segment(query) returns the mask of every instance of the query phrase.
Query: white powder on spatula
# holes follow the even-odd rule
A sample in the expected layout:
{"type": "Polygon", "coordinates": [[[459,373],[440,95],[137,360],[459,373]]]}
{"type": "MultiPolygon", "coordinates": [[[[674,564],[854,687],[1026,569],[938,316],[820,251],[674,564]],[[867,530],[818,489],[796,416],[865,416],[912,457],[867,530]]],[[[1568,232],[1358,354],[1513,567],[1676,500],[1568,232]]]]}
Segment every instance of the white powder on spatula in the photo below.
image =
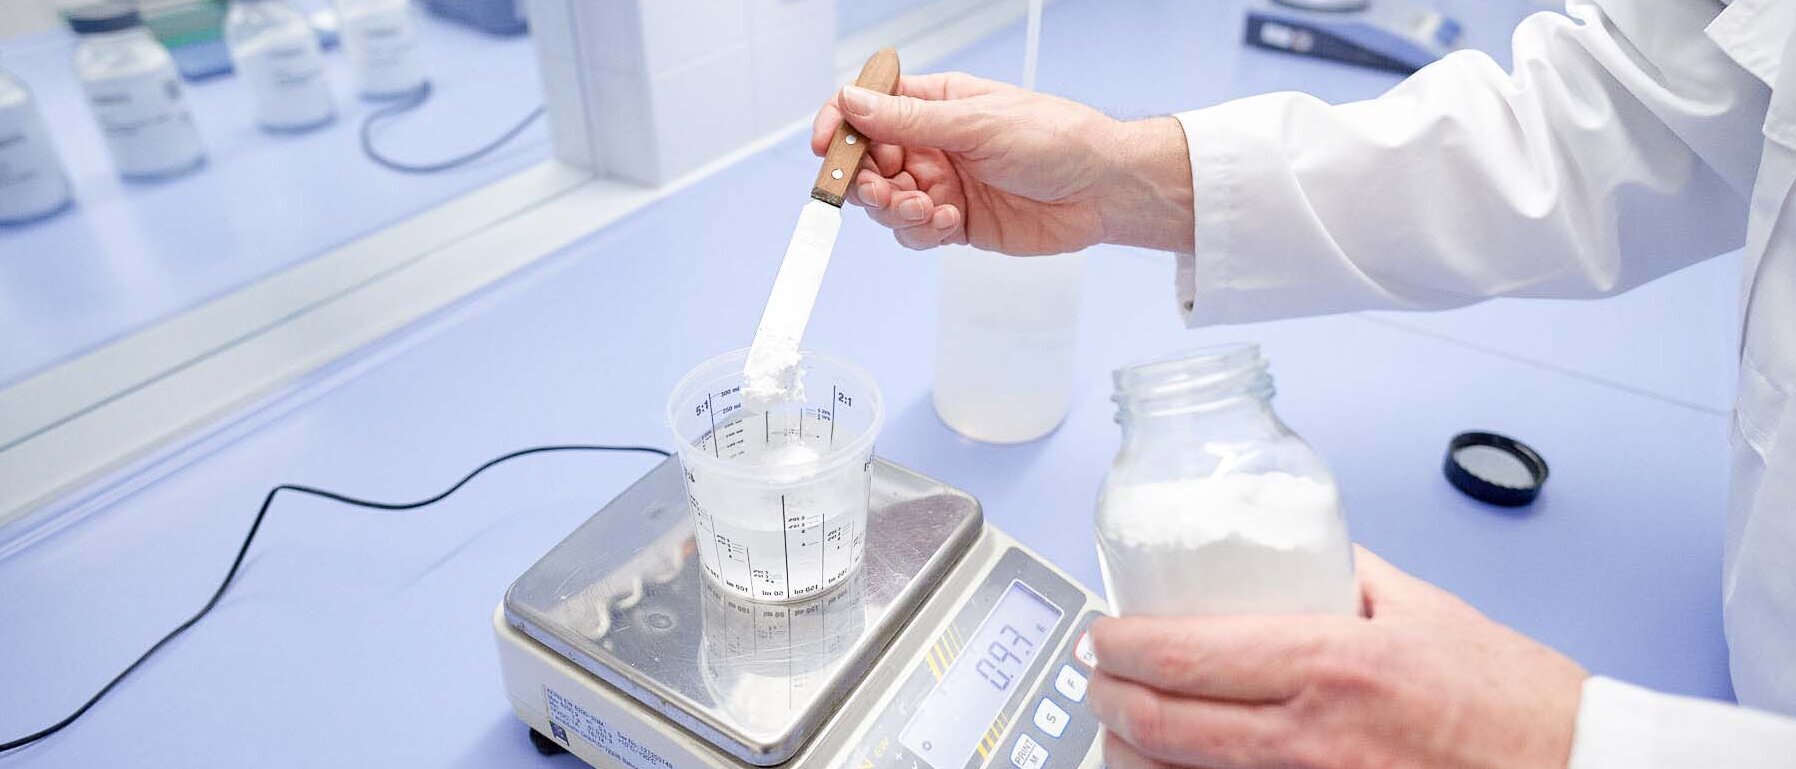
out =
{"type": "Polygon", "coordinates": [[[798,375],[800,358],[795,340],[789,343],[775,343],[770,346],[768,354],[750,357],[745,365],[742,393],[745,407],[752,413],[768,411],[784,403],[803,400],[806,395],[798,375]]]}
{"type": "Polygon", "coordinates": [[[800,344],[811,315],[841,224],[841,212],[832,205],[813,198],[803,208],[759,324],[744,368],[743,403],[752,412],[765,412],[782,404],[804,400],[805,395],[800,380],[800,344]]]}

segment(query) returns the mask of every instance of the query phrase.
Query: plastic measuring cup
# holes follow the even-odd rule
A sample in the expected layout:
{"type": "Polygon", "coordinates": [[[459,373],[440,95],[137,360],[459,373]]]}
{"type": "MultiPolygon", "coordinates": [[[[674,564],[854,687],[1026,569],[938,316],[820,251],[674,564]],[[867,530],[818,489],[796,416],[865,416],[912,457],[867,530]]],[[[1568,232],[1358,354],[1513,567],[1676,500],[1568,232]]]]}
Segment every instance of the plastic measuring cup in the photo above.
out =
{"type": "Polygon", "coordinates": [[[844,581],[862,561],[869,503],[872,449],[883,418],[882,396],[869,374],[845,360],[812,352],[802,352],[800,375],[807,397],[761,413],[750,413],[741,400],[742,375],[747,349],[721,355],[696,367],[674,387],[668,406],[668,421],[673,431],[693,515],[700,564],[714,582],[729,593],[756,601],[789,602],[817,595],[844,581]]]}

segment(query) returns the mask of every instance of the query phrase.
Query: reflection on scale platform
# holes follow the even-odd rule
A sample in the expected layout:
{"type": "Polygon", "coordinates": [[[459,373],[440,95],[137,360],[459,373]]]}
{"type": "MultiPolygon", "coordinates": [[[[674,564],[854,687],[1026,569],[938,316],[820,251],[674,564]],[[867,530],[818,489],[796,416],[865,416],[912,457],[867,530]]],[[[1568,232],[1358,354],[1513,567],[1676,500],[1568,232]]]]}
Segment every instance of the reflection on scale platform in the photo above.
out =
{"type": "Polygon", "coordinates": [[[581,588],[559,596],[550,610],[559,626],[578,629],[583,636],[595,642],[607,644],[613,632],[643,630],[651,633],[668,631],[680,620],[673,614],[645,609],[644,601],[652,596],[657,600],[648,602],[650,607],[667,604],[670,594],[691,580],[678,579],[697,560],[693,556],[694,544],[688,531],[675,528],[669,530],[597,579],[581,588]]]}
{"type": "Polygon", "coordinates": [[[707,580],[701,580],[704,631],[699,651],[703,681],[718,707],[753,729],[772,730],[789,720],[796,703],[809,703],[818,695],[822,684],[833,676],[864,631],[865,576],[859,572],[823,596],[792,604],[756,603],[728,595],[707,580]]]}

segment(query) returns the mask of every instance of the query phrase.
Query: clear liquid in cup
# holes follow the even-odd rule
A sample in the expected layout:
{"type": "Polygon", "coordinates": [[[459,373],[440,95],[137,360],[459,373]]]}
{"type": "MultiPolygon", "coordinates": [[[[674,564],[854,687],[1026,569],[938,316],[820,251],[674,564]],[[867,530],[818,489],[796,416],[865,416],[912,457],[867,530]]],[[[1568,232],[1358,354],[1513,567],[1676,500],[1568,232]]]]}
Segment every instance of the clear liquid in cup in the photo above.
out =
{"type": "Polygon", "coordinates": [[[801,365],[808,398],[758,413],[748,411],[741,399],[741,367],[747,351],[739,351],[700,365],[676,389],[669,410],[685,475],[701,566],[714,582],[733,595],[765,602],[789,602],[816,596],[845,580],[859,566],[864,552],[872,468],[872,447],[880,422],[880,396],[867,375],[843,361],[809,354],[801,365]]]}

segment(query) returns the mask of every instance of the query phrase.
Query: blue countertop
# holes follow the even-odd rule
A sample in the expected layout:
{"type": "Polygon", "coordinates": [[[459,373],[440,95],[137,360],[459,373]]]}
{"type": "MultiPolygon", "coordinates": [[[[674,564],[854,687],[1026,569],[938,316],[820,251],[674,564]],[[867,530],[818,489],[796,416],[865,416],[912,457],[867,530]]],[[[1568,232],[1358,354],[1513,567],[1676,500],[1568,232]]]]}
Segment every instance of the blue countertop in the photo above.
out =
{"type": "MultiPolygon", "coordinates": [[[[1594,671],[1673,692],[1729,697],[1719,606],[1726,464],[1724,383],[1735,307],[1728,259],[1711,261],[1617,300],[1588,303],[1500,302],[1442,315],[1344,315],[1187,332],[1175,315],[1170,256],[1105,246],[1089,251],[1074,408],[1060,430],[1035,444],[1001,448],[961,440],[936,420],[928,401],[938,270],[935,256],[905,251],[861,215],[849,215],[807,343],[861,362],[882,386],[890,409],[878,452],[977,494],[991,521],[1090,585],[1101,584],[1090,530],[1091,504],[1119,437],[1111,415],[1109,370],[1130,360],[1223,340],[1258,340],[1272,359],[1280,413],[1335,465],[1355,537],[1399,565],[1458,593],[1490,615],[1567,652],[1594,671]],[[1438,470],[1447,438],[1469,428],[1495,429],[1527,439],[1552,461],[1553,477],[1539,503],[1522,512],[1496,511],[1458,495],[1438,470]]],[[[670,386],[698,361],[747,343],[816,162],[796,137],[609,227],[324,372],[187,453],[180,464],[76,524],[0,562],[0,733],[22,735],[62,716],[206,599],[268,488],[286,481],[377,499],[408,500],[436,492],[489,457],[529,445],[566,442],[671,443],[661,418],[670,386]]],[[[509,582],[652,463],[633,455],[561,455],[525,459],[492,471],[447,500],[419,512],[377,513],[298,496],[278,501],[235,586],[211,616],[161,653],[64,734],[0,759],[0,765],[91,766],[152,760],[189,766],[474,765],[538,762],[501,690],[487,617],[509,582]]],[[[1041,85],[1124,114],[1152,114],[1275,87],[1306,87],[1334,100],[1374,95],[1394,79],[1240,48],[1231,15],[1185,1],[1062,0],[1048,10],[1041,85]]],[[[942,66],[1010,78],[1021,52],[1021,30],[1013,28],[963,52],[942,66]]],[[[1473,29],[1506,29],[1516,18],[1486,10],[1473,29]]]]}

